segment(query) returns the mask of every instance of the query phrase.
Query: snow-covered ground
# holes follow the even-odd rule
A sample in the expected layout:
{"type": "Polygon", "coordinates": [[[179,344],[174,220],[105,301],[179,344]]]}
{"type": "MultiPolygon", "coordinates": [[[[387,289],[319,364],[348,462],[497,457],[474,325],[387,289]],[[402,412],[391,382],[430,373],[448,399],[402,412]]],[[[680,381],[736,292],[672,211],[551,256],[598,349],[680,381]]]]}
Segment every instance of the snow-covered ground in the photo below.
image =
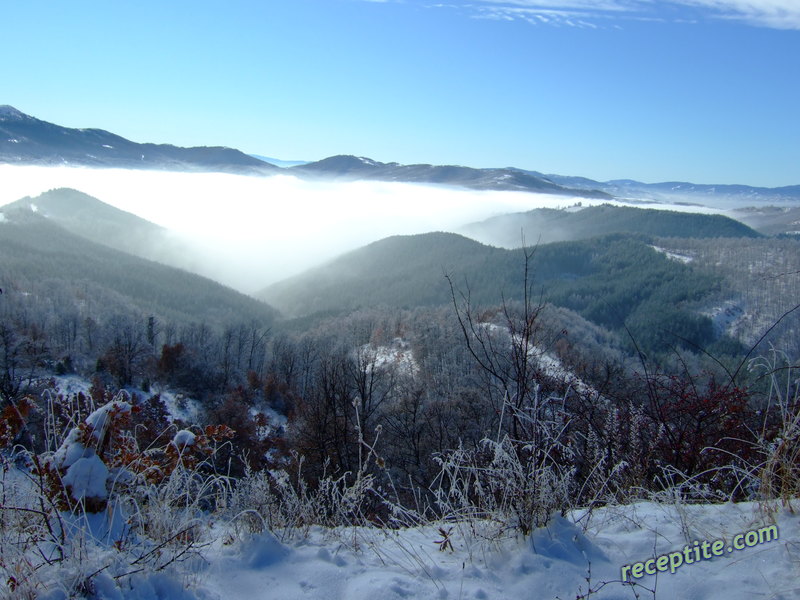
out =
{"type": "Polygon", "coordinates": [[[172,419],[179,419],[187,423],[193,424],[198,422],[198,417],[201,410],[199,404],[196,400],[189,398],[182,394],[176,393],[166,389],[163,389],[156,385],[151,391],[152,395],[158,393],[167,408],[169,414],[172,419]]]}
{"type": "MultiPolygon", "coordinates": [[[[543,373],[567,384],[574,390],[581,394],[589,394],[598,395],[597,391],[587,384],[572,371],[566,367],[555,354],[538,345],[529,343],[527,351],[528,355],[543,373]]],[[[509,335],[508,329],[492,323],[482,322],[479,327],[487,330],[494,334],[509,335]]],[[[514,335],[509,339],[515,344],[520,346],[524,343],[520,335],[514,335]]]]}
{"type": "Polygon", "coordinates": [[[756,530],[767,523],[755,504],[677,506],[645,502],[573,513],[565,519],[555,517],[548,528],[538,530],[528,537],[508,537],[502,540],[482,540],[471,533],[471,525],[447,524],[453,549],[439,550],[442,535],[435,526],[390,531],[358,528],[333,531],[313,529],[307,538],[283,544],[271,533],[244,535],[234,541],[222,534],[205,552],[206,563],[191,576],[173,580],[168,594],[121,593],[115,598],[169,598],[186,583],[186,597],[220,600],[294,599],[345,600],[461,599],[496,600],[598,598],[614,599],[637,598],[744,600],[754,598],[788,599],[800,597],[800,516],[781,509],[777,517],[778,539],[728,553],[736,535],[756,530]],[[621,567],[666,553],[679,552],[689,543],[723,539],[726,547],[722,556],[699,561],[635,580],[635,586],[621,584],[621,567]]]}

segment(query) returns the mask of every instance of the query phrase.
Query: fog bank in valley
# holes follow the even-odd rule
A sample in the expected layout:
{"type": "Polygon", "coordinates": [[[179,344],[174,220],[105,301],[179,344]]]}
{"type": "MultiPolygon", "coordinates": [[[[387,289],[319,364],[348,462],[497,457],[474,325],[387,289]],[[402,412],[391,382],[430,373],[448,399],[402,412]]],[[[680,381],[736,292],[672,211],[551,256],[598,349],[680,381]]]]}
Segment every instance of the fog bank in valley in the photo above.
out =
{"type": "Polygon", "coordinates": [[[191,251],[169,261],[248,293],[355,248],[390,235],[456,229],[465,224],[494,215],[543,207],[565,207],[576,201],[568,197],[509,192],[484,192],[434,186],[388,182],[325,182],[304,180],[289,174],[261,177],[222,174],[2,165],[0,169],[0,205],[60,187],[75,188],[109,204],[165,227],[191,251]]]}

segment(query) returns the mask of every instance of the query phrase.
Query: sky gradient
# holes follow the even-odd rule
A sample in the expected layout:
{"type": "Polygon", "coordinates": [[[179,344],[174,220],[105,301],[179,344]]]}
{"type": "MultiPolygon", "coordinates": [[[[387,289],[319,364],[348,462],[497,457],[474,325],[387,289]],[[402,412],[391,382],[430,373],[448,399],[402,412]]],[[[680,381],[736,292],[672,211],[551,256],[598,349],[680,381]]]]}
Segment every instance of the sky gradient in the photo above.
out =
{"type": "Polygon", "coordinates": [[[4,2],[0,101],[41,119],[67,126],[103,128],[138,142],[232,146],[248,152],[288,159],[315,160],[335,154],[353,154],[402,163],[460,164],[477,167],[508,166],[604,180],[628,177],[649,182],[675,180],[772,186],[800,184],[800,0],[469,0],[325,0],[72,2],[4,2]]]}

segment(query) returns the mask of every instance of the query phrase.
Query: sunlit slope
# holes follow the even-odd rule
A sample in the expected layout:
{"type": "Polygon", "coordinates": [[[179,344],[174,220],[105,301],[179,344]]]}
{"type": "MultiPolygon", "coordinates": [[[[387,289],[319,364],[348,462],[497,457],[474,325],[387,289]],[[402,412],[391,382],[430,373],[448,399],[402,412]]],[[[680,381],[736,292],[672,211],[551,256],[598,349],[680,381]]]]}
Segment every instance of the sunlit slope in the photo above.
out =
{"type": "Polygon", "coordinates": [[[479,169],[454,165],[447,165],[383,163],[368,158],[348,155],[337,155],[315,162],[292,167],[292,172],[308,177],[327,178],[335,178],[349,180],[373,180],[421,183],[454,186],[479,190],[494,190],[517,191],[566,195],[576,197],[610,199],[610,195],[597,189],[579,188],[574,189],[557,184],[552,181],[515,168],[489,168],[479,169]]]}
{"type": "Polygon", "coordinates": [[[268,173],[276,171],[277,167],[231,148],[211,146],[185,148],[167,144],[137,143],[101,129],[78,129],[64,127],[29,116],[10,106],[4,105],[0,107],[0,162],[12,164],[67,165],[137,169],[156,169],[235,172],[240,173],[268,173]]]}

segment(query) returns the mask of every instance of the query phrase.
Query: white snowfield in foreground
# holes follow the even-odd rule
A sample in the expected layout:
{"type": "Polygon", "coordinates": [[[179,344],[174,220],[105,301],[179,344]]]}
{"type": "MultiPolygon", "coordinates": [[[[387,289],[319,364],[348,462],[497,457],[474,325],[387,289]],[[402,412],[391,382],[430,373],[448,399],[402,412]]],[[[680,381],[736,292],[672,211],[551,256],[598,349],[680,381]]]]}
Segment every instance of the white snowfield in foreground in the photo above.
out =
{"type": "Polygon", "coordinates": [[[393,531],[342,529],[334,533],[315,528],[307,540],[283,545],[270,533],[246,537],[244,543],[225,544],[216,541],[208,553],[209,565],[197,575],[195,594],[200,598],[235,600],[280,599],[338,599],[345,600],[454,599],[503,600],[583,598],[591,590],[590,598],[605,599],[643,598],[744,600],[754,598],[787,599],[800,597],[800,516],[781,509],[777,517],[778,539],[677,568],[672,575],[669,571],[637,578],[635,587],[620,584],[621,566],[679,550],[691,542],[723,539],[729,547],[737,534],[755,530],[765,525],[755,504],[677,506],[646,503],[597,509],[592,513],[572,513],[568,519],[555,518],[548,528],[535,531],[531,536],[486,543],[471,536],[469,525],[446,524],[454,550],[439,551],[436,541],[443,539],[436,526],[393,531]]]}

